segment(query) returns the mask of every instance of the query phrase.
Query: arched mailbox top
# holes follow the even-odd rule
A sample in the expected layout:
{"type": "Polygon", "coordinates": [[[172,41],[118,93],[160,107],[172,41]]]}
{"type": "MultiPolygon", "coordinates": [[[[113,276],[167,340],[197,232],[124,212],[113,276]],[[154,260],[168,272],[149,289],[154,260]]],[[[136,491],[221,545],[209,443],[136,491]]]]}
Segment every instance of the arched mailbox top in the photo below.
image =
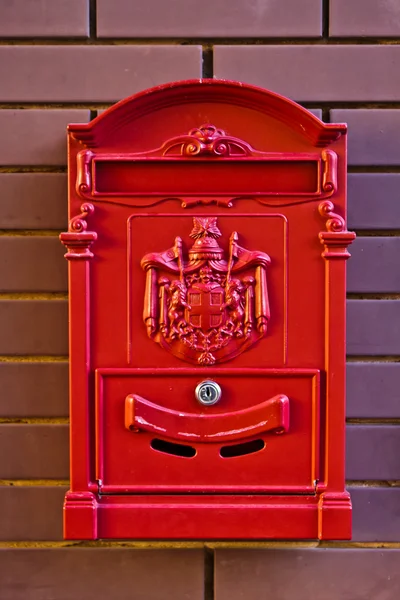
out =
{"type": "Polygon", "coordinates": [[[95,148],[103,144],[111,133],[115,136],[129,124],[149,114],[162,109],[193,103],[221,103],[252,110],[271,117],[287,126],[313,146],[322,147],[328,146],[346,132],[347,128],[345,124],[325,124],[307,110],[291,100],[273,92],[239,82],[210,79],[201,79],[176,82],[157,86],[127,98],[114,105],[88,124],[71,124],[68,128],[69,133],[77,140],[84,143],[88,148],[95,148]]]}

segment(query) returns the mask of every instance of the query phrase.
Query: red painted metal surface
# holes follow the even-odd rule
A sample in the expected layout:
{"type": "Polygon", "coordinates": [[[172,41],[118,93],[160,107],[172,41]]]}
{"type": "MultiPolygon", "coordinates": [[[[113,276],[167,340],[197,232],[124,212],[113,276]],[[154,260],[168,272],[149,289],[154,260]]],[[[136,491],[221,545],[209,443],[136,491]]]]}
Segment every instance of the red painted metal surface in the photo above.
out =
{"type": "Polygon", "coordinates": [[[297,104],[268,91],[233,82],[206,80],[174,83],[149,90],[117,104],[87,125],[69,125],[69,231],[61,234],[70,268],[71,430],[71,487],[64,504],[66,539],[128,538],[213,539],[348,539],[351,534],[351,500],[344,486],[345,328],[345,266],[349,247],[355,236],[346,229],[346,125],[324,124],[297,104]]]}

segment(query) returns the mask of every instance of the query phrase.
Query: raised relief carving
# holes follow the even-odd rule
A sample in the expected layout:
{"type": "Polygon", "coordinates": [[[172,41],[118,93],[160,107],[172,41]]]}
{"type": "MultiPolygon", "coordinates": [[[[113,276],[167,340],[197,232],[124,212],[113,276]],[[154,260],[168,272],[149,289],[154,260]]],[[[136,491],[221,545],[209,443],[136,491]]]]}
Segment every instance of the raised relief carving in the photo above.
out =
{"type": "Polygon", "coordinates": [[[197,128],[190,130],[188,134],[176,137],[169,140],[162,146],[163,155],[180,155],[190,157],[205,155],[219,157],[237,157],[250,156],[256,153],[249,144],[237,138],[228,135],[222,130],[210,124],[204,124],[197,128]]]}
{"type": "Polygon", "coordinates": [[[141,260],[141,266],[146,272],[146,287],[144,309],[144,321],[149,336],[176,356],[189,362],[205,366],[225,361],[239,354],[266,335],[270,315],[267,286],[266,270],[271,258],[264,252],[248,250],[238,245],[238,232],[232,232],[229,241],[229,256],[225,261],[224,252],[217,242],[221,236],[216,217],[194,218],[190,236],[194,241],[185,260],[182,239],[178,236],[173,247],[163,252],[148,254],[141,260]]]}

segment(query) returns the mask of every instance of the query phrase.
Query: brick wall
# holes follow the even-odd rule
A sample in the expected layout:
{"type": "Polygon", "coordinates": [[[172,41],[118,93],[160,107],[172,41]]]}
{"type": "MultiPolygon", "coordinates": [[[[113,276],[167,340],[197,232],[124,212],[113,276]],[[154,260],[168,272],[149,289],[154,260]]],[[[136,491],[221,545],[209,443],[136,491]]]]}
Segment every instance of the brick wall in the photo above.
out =
{"type": "Polygon", "coordinates": [[[398,257],[400,243],[400,0],[72,0],[0,0],[0,566],[0,600],[89,600],[94,599],[255,600],[260,598],[334,600],[394,600],[400,597],[400,271],[398,257]],[[66,158],[65,127],[68,122],[85,122],[117,100],[158,83],[212,75],[260,85],[295,99],[327,121],[349,123],[349,226],[359,233],[349,264],[348,293],[348,400],[347,475],[354,505],[354,535],[352,543],[325,542],[236,544],[212,543],[75,543],[62,541],[62,500],[68,485],[67,268],[57,234],[66,227],[66,158]]]}

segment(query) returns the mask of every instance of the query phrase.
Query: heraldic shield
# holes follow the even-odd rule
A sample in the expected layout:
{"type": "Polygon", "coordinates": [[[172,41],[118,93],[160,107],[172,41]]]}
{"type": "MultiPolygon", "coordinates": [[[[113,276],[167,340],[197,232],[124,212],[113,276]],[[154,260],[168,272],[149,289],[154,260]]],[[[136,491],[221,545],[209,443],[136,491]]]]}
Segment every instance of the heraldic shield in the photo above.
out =
{"type": "Polygon", "coordinates": [[[194,217],[190,237],[195,241],[185,257],[181,238],[177,236],[173,247],[163,252],[147,254],[140,263],[146,274],[146,287],[143,317],[149,337],[182,360],[205,366],[228,360],[238,355],[266,335],[270,315],[267,286],[266,269],[271,261],[266,253],[259,251],[250,251],[238,245],[238,232],[232,232],[229,241],[229,254],[227,260],[217,241],[221,236],[216,217],[194,217]]]}

